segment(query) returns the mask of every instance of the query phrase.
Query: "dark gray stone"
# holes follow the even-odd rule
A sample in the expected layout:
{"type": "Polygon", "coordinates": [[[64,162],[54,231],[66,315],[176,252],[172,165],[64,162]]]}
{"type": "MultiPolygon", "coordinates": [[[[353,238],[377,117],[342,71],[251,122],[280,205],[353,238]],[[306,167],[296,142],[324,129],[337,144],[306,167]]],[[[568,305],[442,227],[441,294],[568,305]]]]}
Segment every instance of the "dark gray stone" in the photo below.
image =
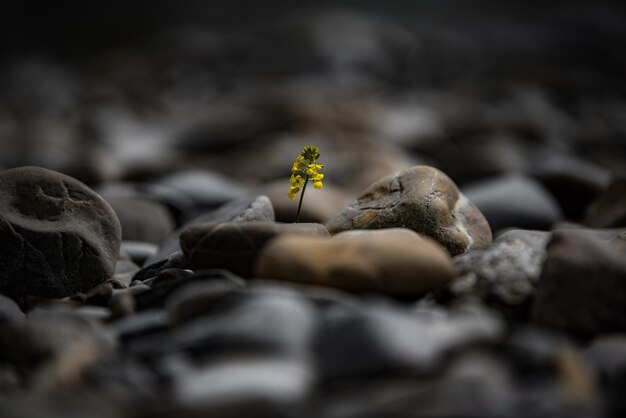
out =
{"type": "MultiPolygon", "coordinates": [[[[248,417],[268,418],[279,416],[305,416],[301,406],[313,392],[315,377],[313,365],[303,359],[285,357],[244,355],[246,356],[231,356],[201,367],[189,366],[189,370],[174,377],[172,390],[174,401],[184,412],[193,416],[248,417]]],[[[175,416],[184,416],[180,412],[175,416]]]]}
{"type": "Polygon", "coordinates": [[[559,205],[552,195],[538,182],[530,178],[519,175],[508,175],[479,182],[467,187],[463,188],[463,192],[477,206],[487,219],[493,231],[498,231],[504,228],[513,228],[545,230],[563,218],[559,205]]]}
{"type": "Polygon", "coordinates": [[[329,236],[328,230],[321,224],[308,223],[286,224],[271,222],[231,222],[218,224],[212,223],[206,223],[190,226],[184,229],[180,235],[180,245],[194,269],[202,269],[221,268],[229,270],[243,277],[253,277],[255,264],[260,253],[265,244],[275,237],[286,235],[329,236]]]}
{"type": "Polygon", "coordinates": [[[179,236],[183,229],[190,226],[206,223],[248,222],[271,222],[275,220],[274,210],[271,202],[268,197],[261,195],[255,197],[238,199],[225,204],[214,210],[204,214],[186,223],[167,238],[161,245],[157,253],[146,261],[146,265],[152,264],[164,259],[181,250],[179,243],[179,236]]]}
{"type": "Polygon", "coordinates": [[[122,241],[120,252],[126,255],[135,263],[139,266],[144,265],[145,261],[150,258],[155,256],[158,251],[158,246],[154,244],[148,242],[136,241],[122,241]]]}
{"type": "Polygon", "coordinates": [[[574,231],[561,230],[554,231],[547,247],[547,255],[537,289],[532,312],[534,319],[538,322],[578,334],[589,336],[600,333],[626,331],[626,318],[624,311],[626,296],[626,247],[616,241],[604,241],[588,234],[581,234],[574,231]]]}
{"type": "Polygon", "coordinates": [[[135,295],[135,305],[137,310],[148,309],[158,307],[162,307],[168,298],[172,295],[174,291],[184,286],[199,282],[207,282],[215,284],[222,282],[226,285],[235,289],[243,288],[245,285],[245,281],[232,273],[224,270],[207,270],[195,272],[189,270],[177,269],[166,269],[161,271],[158,275],[150,280],[151,284],[150,291],[140,293],[135,295]]]}
{"type": "Polygon", "coordinates": [[[363,307],[362,311],[347,311],[343,309],[330,309],[317,341],[321,372],[326,378],[355,378],[393,372],[407,374],[431,373],[440,367],[445,356],[472,343],[488,341],[499,338],[505,329],[499,316],[477,305],[467,305],[447,313],[442,310],[427,308],[413,312],[391,307],[372,305],[363,307]]]}
{"type": "Polygon", "coordinates": [[[115,212],[120,222],[122,230],[122,239],[125,241],[142,241],[155,244],[159,244],[171,234],[175,226],[174,220],[169,210],[161,203],[151,200],[134,197],[119,197],[108,197],[106,200],[115,212]]]}
{"type": "Polygon", "coordinates": [[[241,184],[236,181],[216,172],[205,170],[196,169],[196,170],[183,171],[169,175],[158,180],[156,184],[163,185],[170,187],[183,193],[188,196],[193,202],[198,214],[205,211],[219,206],[234,200],[244,198],[248,193],[246,189],[241,184]]]}
{"type": "Polygon", "coordinates": [[[37,167],[23,167],[3,171],[0,175],[0,239],[2,246],[0,253],[0,292],[16,299],[32,296],[47,297],[63,297],[79,292],[85,292],[113,275],[121,240],[120,224],[114,212],[104,200],[84,184],[66,175],[37,167]]]}
{"type": "Polygon", "coordinates": [[[174,322],[178,324],[177,328],[167,333],[135,341],[130,348],[132,352],[148,357],[161,356],[171,352],[184,351],[197,358],[203,358],[223,354],[258,352],[281,354],[302,354],[308,352],[317,328],[318,318],[313,304],[305,299],[292,294],[289,298],[284,294],[245,292],[209,283],[188,286],[173,294],[167,305],[174,322]]]}
{"type": "Polygon", "coordinates": [[[5,296],[0,294],[0,327],[3,324],[16,322],[21,320],[24,318],[24,314],[15,301],[5,296]]]}
{"type": "Polygon", "coordinates": [[[459,277],[447,288],[455,296],[476,296],[488,303],[511,308],[518,307],[526,311],[534,293],[535,287],[540,275],[545,256],[545,247],[550,235],[547,231],[510,230],[499,237],[489,247],[455,257],[454,261],[459,277]]]}
{"type": "Polygon", "coordinates": [[[577,220],[583,219],[587,208],[608,186],[610,181],[610,175],[608,171],[590,162],[568,155],[559,153],[552,155],[548,158],[535,161],[535,167],[532,171],[532,175],[553,195],[558,202],[563,213],[567,218],[577,220]]]}

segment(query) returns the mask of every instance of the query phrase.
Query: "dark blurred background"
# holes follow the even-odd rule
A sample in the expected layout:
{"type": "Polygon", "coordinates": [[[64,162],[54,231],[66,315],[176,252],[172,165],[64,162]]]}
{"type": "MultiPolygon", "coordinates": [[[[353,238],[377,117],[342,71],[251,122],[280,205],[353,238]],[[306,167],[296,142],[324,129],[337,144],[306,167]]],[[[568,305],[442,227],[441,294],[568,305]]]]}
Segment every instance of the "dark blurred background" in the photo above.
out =
{"type": "Polygon", "coordinates": [[[225,176],[247,189],[269,193],[285,186],[291,161],[302,146],[313,142],[321,147],[331,194],[351,196],[381,176],[412,164],[427,163],[441,168],[462,186],[498,175],[515,173],[533,178],[555,194],[571,220],[581,219],[583,206],[608,184],[610,177],[623,171],[626,148],[626,5],[616,1],[513,2],[442,0],[408,1],[283,2],[129,1],[46,3],[26,1],[3,5],[0,15],[1,62],[0,75],[0,168],[32,164],[63,171],[91,184],[126,181],[157,181],[165,175],[199,169],[225,176]],[[584,201],[573,202],[570,196],[580,192],[584,201]]]}

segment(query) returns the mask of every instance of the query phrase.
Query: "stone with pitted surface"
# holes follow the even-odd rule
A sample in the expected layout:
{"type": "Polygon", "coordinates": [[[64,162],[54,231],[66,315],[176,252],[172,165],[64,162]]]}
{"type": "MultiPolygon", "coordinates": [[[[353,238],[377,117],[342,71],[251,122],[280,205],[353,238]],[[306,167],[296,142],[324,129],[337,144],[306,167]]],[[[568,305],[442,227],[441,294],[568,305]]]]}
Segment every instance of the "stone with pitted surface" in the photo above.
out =
{"type": "Polygon", "coordinates": [[[37,167],[20,167],[0,172],[0,292],[18,300],[28,296],[45,297],[63,297],[78,292],[85,292],[113,275],[121,240],[121,230],[119,221],[112,209],[100,196],[78,180],[60,173],[37,167]]]}
{"type": "Polygon", "coordinates": [[[445,247],[451,255],[457,255],[471,250],[483,248],[493,240],[490,227],[480,210],[460,192],[452,180],[444,173],[430,166],[415,166],[385,177],[372,184],[356,199],[327,224],[329,231],[333,233],[357,229],[379,229],[401,227],[410,229],[433,238],[445,247]]]}

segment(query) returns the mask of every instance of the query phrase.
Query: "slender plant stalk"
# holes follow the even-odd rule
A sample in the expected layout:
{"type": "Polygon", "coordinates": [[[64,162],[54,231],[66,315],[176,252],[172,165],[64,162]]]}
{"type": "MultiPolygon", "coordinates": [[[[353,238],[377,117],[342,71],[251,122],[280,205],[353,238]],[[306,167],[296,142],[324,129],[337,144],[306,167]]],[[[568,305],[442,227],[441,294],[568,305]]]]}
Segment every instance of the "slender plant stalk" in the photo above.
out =
{"type": "Polygon", "coordinates": [[[309,178],[309,177],[308,173],[305,178],[305,180],[303,188],[300,196],[299,203],[296,216],[296,220],[295,223],[299,223],[301,210],[303,199],[308,182],[309,178]]]}

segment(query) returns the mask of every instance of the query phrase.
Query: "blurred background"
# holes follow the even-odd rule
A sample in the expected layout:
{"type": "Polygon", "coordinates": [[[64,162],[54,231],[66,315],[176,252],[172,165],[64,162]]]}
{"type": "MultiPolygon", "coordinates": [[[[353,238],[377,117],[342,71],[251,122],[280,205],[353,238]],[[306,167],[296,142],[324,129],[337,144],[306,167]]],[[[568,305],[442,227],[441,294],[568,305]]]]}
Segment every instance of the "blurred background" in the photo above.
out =
{"type": "Polygon", "coordinates": [[[312,220],[325,221],[375,179],[407,166],[424,163],[441,168],[462,187],[503,174],[516,174],[540,183],[554,194],[567,220],[581,220],[588,203],[625,169],[626,140],[626,6],[618,1],[516,2],[437,0],[379,2],[375,1],[226,2],[190,1],[72,1],[44,4],[28,0],[4,5],[0,25],[0,168],[35,164],[67,173],[93,186],[132,182],[177,185],[212,189],[217,204],[244,193],[270,194],[280,216],[291,163],[303,145],[319,145],[325,165],[327,185],[318,208],[307,215],[312,220]]]}

